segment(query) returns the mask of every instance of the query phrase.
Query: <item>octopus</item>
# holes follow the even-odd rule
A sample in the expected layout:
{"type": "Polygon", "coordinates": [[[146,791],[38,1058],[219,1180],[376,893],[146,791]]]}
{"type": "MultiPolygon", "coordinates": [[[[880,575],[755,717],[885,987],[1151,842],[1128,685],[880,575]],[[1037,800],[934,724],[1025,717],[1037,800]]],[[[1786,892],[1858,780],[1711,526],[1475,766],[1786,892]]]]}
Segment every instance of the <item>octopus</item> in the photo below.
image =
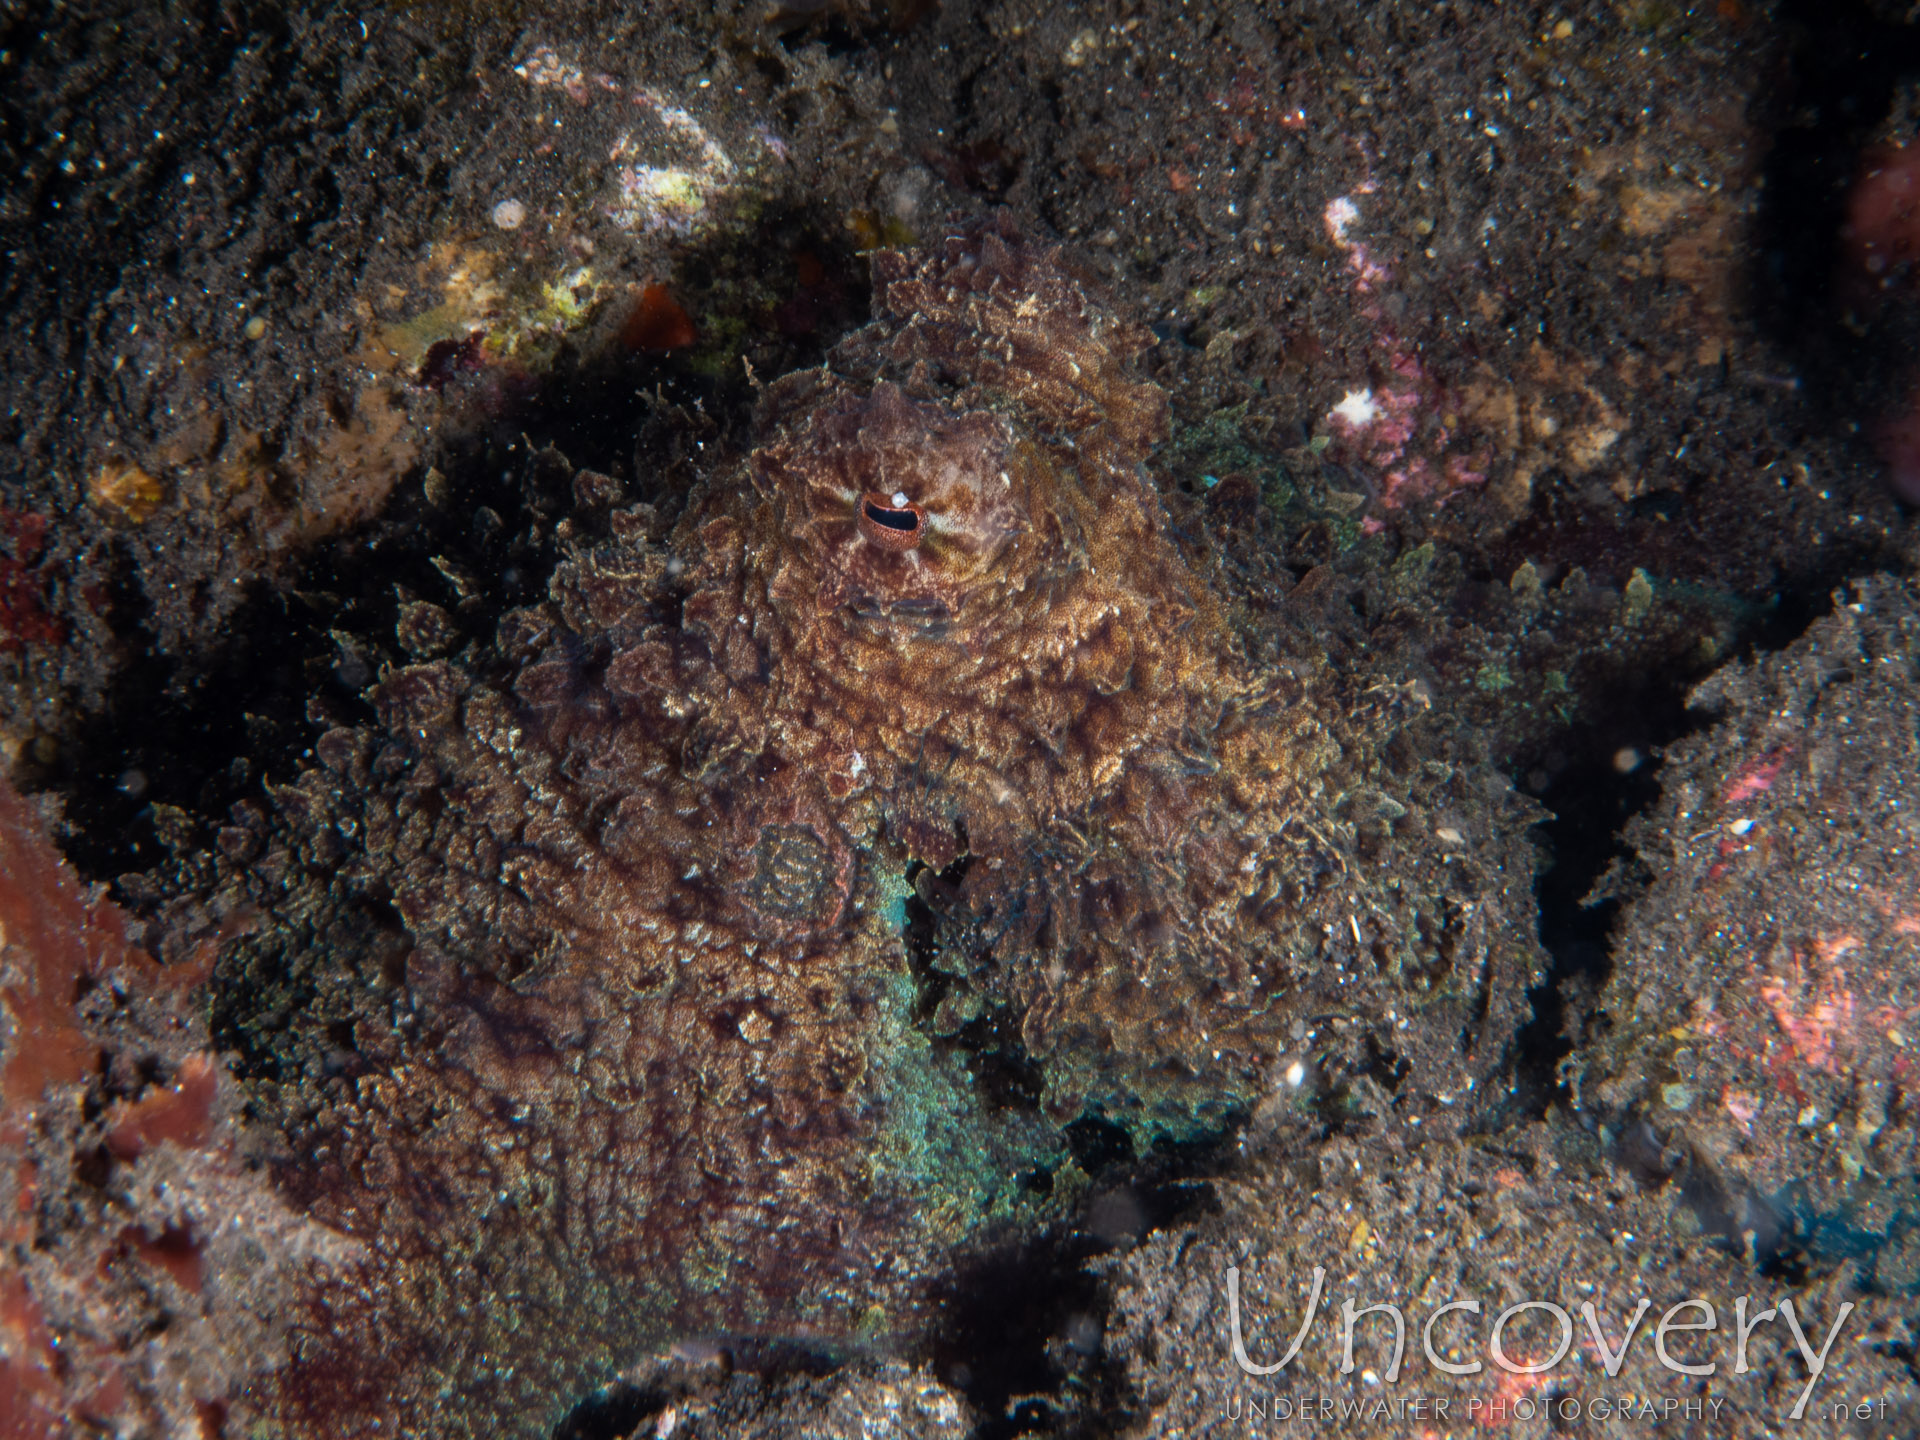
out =
{"type": "Polygon", "coordinates": [[[294,950],[347,956],[302,1000],[332,1047],[254,1067],[257,1104],[282,1136],[274,1173],[303,1211],[361,1246],[351,1272],[317,1279],[291,1354],[260,1402],[295,1434],[538,1435],[640,1357],[676,1343],[776,1339],[827,1350],[910,1342],[938,1320],[937,1279],[961,1257],[1070,1219],[1087,1185],[1075,1131],[1093,1125],[1138,1155],[1222,1134],[1277,1104],[1392,1105],[1440,1123],[1496,1062],[1535,967],[1521,858],[1473,819],[1484,774],[1412,746],[1416,687],[1333,665],[1305,634],[1255,643],[1190,508],[1176,519],[1150,468],[1169,425],[1167,397],[1139,372],[1151,336],[1100,306],[1058,251],[1025,242],[1003,218],[965,227],[923,252],[872,255],[875,318],[814,369],[764,387],[750,455],[702,481],[669,531],[649,506],[629,507],[557,569],[546,602],[505,614],[490,648],[389,671],[374,691],[381,725],[327,731],[309,771],[277,792],[276,839],[242,869],[269,922],[222,964],[230,996],[294,950]]]}

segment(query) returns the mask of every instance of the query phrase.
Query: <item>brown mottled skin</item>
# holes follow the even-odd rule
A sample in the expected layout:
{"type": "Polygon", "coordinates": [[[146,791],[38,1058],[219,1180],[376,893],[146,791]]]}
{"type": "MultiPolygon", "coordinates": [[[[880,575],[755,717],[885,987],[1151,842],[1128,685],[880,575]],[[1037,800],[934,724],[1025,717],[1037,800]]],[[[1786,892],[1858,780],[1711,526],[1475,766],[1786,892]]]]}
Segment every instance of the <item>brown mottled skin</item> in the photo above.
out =
{"type": "Polygon", "coordinates": [[[1485,861],[1446,851],[1428,814],[1463,798],[1464,771],[1374,755],[1399,722],[1405,688],[1329,676],[1319,655],[1254,670],[1225,604],[1175,547],[1146,462],[1167,429],[1165,396],[1133,370],[1147,337],[1091,304],[1057,258],[989,222],[923,253],[874,255],[876,319],[814,370],[769,386],[751,459],[703,486],[663,545],[636,511],[555,575],[549,603],[505,617],[489,671],[451,659],[399,670],[376,693],[387,734],[332,731],[316,745],[321,766],[279,794],[291,840],[266,867],[324,874],[327,893],[394,907],[407,937],[351,1026],[364,1072],[290,1088],[288,1185],[321,1218],[368,1241],[378,1259],[316,1304],[317,1328],[275,1402],[309,1434],[375,1433],[380,1416],[438,1434],[532,1434],[645,1350],[688,1335],[911,1336],[926,1324],[929,1286],[954,1253],[1057,1218],[1076,1176],[1060,1127],[1084,1114],[1124,1127],[1139,1146],[1204,1136],[1263,1103],[1290,1053],[1345,1075],[1396,1049],[1417,1059],[1418,1110],[1451,1104],[1509,1031],[1533,952],[1505,921],[1501,897],[1529,878],[1475,822],[1457,821],[1485,861]],[[989,1060],[1035,1077],[1027,1100],[1002,1106],[975,1083],[989,1060]],[[910,878],[925,952],[912,968],[895,910],[910,878]],[[1037,1167],[1063,1179],[1046,1202],[1020,1184],[1037,1167]],[[1431,1030],[1400,1033],[1424,1005],[1431,1030]]]}
{"type": "MultiPolygon", "coordinates": [[[[800,373],[772,387],[747,475],[705,493],[673,537],[689,586],[675,625],[648,612],[606,615],[608,728],[587,739],[571,637],[522,676],[534,728],[552,718],[624,797],[644,793],[662,769],[662,732],[678,730],[679,782],[696,781],[721,845],[701,862],[740,908],[714,917],[723,933],[795,941],[801,922],[838,923],[850,852],[889,851],[895,865],[943,872],[965,853],[966,877],[942,892],[944,911],[999,930],[994,954],[1033,1055],[1083,1040],[1206,1071],[1271,978],[1242,958],[1242,907],[1257,901],[1289,792],[1326,742],[1280,686],[1247,676],[1215,601],[1166,537],[1164,508],[1145,471],[1148,447],[1165,433],[1165,397],[1128,373],[1144,337],[1093,309],[1053,260],[988,230],[948,241],[942,259],[876,258],[876,289],[890,317],[843,345],[830,371],[800,373]],[[802,907],[780,886],[770,906],[758,840],[770,825],[819,852],[818,898],[802,907]],[[902,527],[875,534],[874,509],[902,517],[902,527]]],[[[1087,1086],[1064,1071],[1049,1077],[1048,1110],[1070,1120],[1088,1099],[1087,1086]]],[[[577,580],[592,607],[604,584],[590,563],[577,580]]],[[[1266,1059],[1271,1039],[1247,1041],[1242,1066],[1266,1059]]],[[[620,594],[634,561],[608,562],[620,594]]]]}

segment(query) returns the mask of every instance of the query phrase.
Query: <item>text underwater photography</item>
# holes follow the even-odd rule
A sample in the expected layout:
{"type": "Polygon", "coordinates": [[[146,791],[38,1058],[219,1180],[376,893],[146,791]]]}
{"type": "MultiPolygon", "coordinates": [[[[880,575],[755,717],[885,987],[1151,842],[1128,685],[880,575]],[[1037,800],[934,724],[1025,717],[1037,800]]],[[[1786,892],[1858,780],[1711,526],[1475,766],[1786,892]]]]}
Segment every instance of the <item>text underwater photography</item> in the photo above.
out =
{"type": "Polygon", "coordinates": [[[1437,1440],[1460,1424],[1475,1432],[1516,1422],[1540,1422],[1557,1434],[1581,1420],[1648,1427],[1661,1434],[1686,1434],[1746,1403],[1736,1390],[1713,1394],[1700,1380],[1751,1373],[1749,1342],[1761,1327],[1780,1323],[1791,1335],[1805,1383],[1779,1420],[1813,1427],[1861,1422],[1844,1433],[1895,1434],[1886,1397],[1816,1395],[1831,1352],[1860,1304],[1843,1301],[1824,1330],[1801,1302],[1784,1293],[1764,1309],[1755,1296],[1681,1298],[1660,1309],[1646,1295],[1614,1315],[1586,1299],[1572,1309],[1548,1299],[1524,1298],[1499,1305],[1473,1298],[1450,1299],[1426,1309],[1386,1300],[1343,1299],[1333,1311],[1324,1267],[1315,1265],[1305,1291],[1299,1320],[1284,1351],[1270,1363],[1250,1352],[1250,1338],[1280,1333],[1289,1317],[1242,1304],[1240,1267],[1228,1266],[1224,1276],[1232,1364],[1247,1378],[1223,1400],[1223,1416],[1259,1435],[1267,1428],[1332,1432],[1344,1427],[1401,1425],[1408,1436],[1437,1440]],[[1341,1376],[1357,1376],[1357,1383],[1337,1392],[1286,1383],[1286,1373],[1311,1338],[1330,1347],[1341,1376]],[[1638,1390],[1614,1383],[1635,1344],[1650,1345],[1659,1366],[1674,1377],[1670,1389],[1638,1390]],[[1484,1387],[1444,1393],[1423,1386],[1422,1359],[1432,1376],[1485,1377],[1484,1387]],[[1417,1336],[1418,1354],[1409,1355],[1410,1336],[1417,1336]]]}

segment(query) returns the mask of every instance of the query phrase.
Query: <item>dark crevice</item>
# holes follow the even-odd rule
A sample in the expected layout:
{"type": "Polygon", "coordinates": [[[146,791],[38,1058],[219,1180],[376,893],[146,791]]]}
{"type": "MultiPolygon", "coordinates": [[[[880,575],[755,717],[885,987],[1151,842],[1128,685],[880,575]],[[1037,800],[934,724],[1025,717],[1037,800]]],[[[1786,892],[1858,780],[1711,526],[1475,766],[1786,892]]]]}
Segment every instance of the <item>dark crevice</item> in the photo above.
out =
{"type": "MultiPolygon", "coordinates": [[[[1587,902],[1613,863],[1631,855],[1622,833],[1630,820],[1660,799],[1662,778],[1659,757],[1668,746],[1712,722],[1713,716],[1686,708],[1686,696],[1701,676],[1678,673],[1654,678],[1633,693],[1631,703],[1555,740],[1555,750],[1574,759],[1548,769],[1523,760],[1516,770],[1546,778],[1535,794],[1554,814],[1539,828],[1551,855],[1536,884],[1540,941],[1551,958],[1547,977],[1528,994],[1534,1015],[1514,1041],[1514,1105],[1524,1114],[1542,1115],[1555,1101],[1571,1098],[1557,1071],[1573,1047],[1571,1036],[1611,972],[1611,947],[1622,904],[1616,897],[1587,902]]],[[[1741,664],[1789,647],[1817,621],[1832,612],[1834,591],[1844,580],[1837,571],[1772,597],[1770,603],[1753,610],[1736,657],[1741,664]]]]}
{"type": "Polygon", "coordinates": [[[663,1411],[671,1400],[664,1392],[649,1388],[619,1385],[597,1393],[575,1407],[552,1431],[552,1440],[625,1440],[637,1434],[643,1434],[642,1423],[663,1411]]]}
{"type": "Polygon", "coordinates": [[[1550,863],[1536,883],[1540,939],[1550,958],[1548,975],[1529,995],[1534,1015],[1515,1038],[1515,1103],[1529,1114],[1543,1114],[1562,1089],[1556,1069],[1572,1048],[1567,1021],[1601,989],[1611,966],[1609,948],[1619,911],[1617,900],[1586,904],[1595,885],[1626,848],[1619,833],[1631,817],[1659,799],[1659,766],[1653,756],[1691,728],[1679,690],[1669,690],[1655,704],[1613,717],[1561,743],[1582,758],[1562,768],[1539,798],[1553,811],[1553,818],[1539,828],[1550,849],[1550,863]],[[1630,750],[1646,758],[1624,773],[1615,758],[1630,750]]]}
{"type": "Polygon", "coordinates": [[[1097,1177],[1115,1167],[1128,1165],[1138,1157],[1134,1143],[1127,1129],[1097,1114],[1087,1113],[1065,1126],[1065,1134],[1076,1164],[1088,1174],[1097,1177]]]}
{"type": "Polygon", "coordinates": [[[740,1337],[730,1340],[688,1340],[659,1356],[657,1378],[645,1384],[622,1380],[601,1388],[574,1405],[551,1432],[551,1440],[627,1440],[656,1433],[654,1420],[688,1394],[710,1387],[716,1376],[730,1374],[756,1379],[765,1390],[828,1376],[845,1360],[843,1354],[804,1342],[774,1338],[740,1337]]]}
{"type": "Polygon", "coordinates": [[[1880,18],[1868,5],[1792,0],[1783,10],[1795,40],[1787,66],[1788,80],[1775,100],[1771,140],[1755,233],[1758,274],[1751,288],[1758,324],[1796,360],[1811,403],[1836,422],[1852,418],[1860,382],[1901,357],[1888,352],[1884,338],[1865,338],[1843,323],[1844,299],[1836,293],[1840,238],[1863,147],[1888,114],[1900,85],[1920,76],[1920,32],[1910,25],[1880,18]]]}
{"type": "Polygon", "coordinates": [[[1083,1266],[1101,1248],[1087,1236],[1061,1243],[1016,1248],[982,1261],[953,1276],[943,1307],[943,1326],[931,1354],[935,1375],[966,1395],[981,1419],[970,1440],[1001,1440],[1037,1429],[1054,1429],[1060,1408],[1044,1398],[1059,1388],[1062,1377],[1054,1349],[1065,1348],[1074,1362],[1096,1353],[1107,1307],[1101,1284],[1083,1266]]]}
{"type": "Polygon", "coordinates": [[[979,1421],[968,1440],[1008,1440],[1032,1433],[1091,1438],[1120,1432],[1138,1407],[1122,1370],[1108,1355],[1103,1340],[1111,1299],[1109,1287],[1087,1262],[1133,1245],[1175,1222],[1215,1208],[1218,1203],[1204,1177],[1224,1169],[1228,1147],[1215,1143],[1185,1147],[1139,1165],[1120,1164],[1091,1190],[1076,1226],[1027,1244],[1002,1248],[959,1268],[944,1284],[941,1315],[925,1358],[940,1380],[965,1394],[979,1421]]]}

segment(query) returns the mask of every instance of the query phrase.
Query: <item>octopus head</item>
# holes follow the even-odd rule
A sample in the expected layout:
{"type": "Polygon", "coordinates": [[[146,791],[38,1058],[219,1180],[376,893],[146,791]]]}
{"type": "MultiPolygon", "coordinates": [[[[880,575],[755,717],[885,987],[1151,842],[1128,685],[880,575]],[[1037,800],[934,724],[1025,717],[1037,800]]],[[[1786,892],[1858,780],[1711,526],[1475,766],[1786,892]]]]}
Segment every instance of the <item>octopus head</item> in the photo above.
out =
{"type": "Polygon", "coordinates": [[[756,454],[756,479],[773,503],[780,543],[788,553],[773,588],[776,596],[806,592],[818,611],[842,610],[865,619],[940,627],[978,602],[1018,584],[1020,540],[1032,530],[1028,513],[1034,461],[1023,456],[1007,421],[986,411],[954,413],[935,404],[913,400],[884,381],[867,392],[850,390],[756,454]]]}

